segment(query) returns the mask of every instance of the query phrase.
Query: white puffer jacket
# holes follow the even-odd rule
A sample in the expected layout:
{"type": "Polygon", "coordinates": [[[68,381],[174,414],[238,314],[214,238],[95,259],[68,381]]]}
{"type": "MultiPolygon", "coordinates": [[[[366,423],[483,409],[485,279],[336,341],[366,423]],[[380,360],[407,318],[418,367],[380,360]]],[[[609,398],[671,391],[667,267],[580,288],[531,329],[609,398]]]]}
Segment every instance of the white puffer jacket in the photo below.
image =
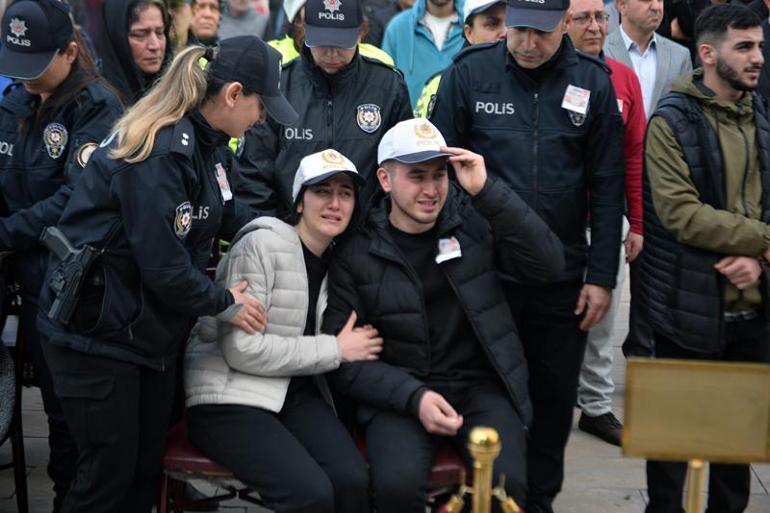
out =
{"type": "MultiPolygon", "coordinates": [[[[342,361],[336,337],[328,335],[303,336],[309,303],[308,281],[300,239],[293,227],[275,218],[261,217],[249,223],[238,232],[229,251],[218,264],[215,280],[229,288],[245,279],[249,284],[246,293],[251,294],[265,307],[268,320],[265,332],[252,335],[229,323],[218,321],[212,317],[202,317],[192,330],[185,357],[185,377],[186,403],[188,407],[201,404],[236,404],[254,406],[276,412],[282,409],[291,376],[314,375],[323,395],[331,403],[328,387],[321,374],[337,368],[342,361]]],[[[326,277],[321,286],[316,311],[316,326],[320,328],[322,315],[326,307],[327,287],[326,277]]]]}

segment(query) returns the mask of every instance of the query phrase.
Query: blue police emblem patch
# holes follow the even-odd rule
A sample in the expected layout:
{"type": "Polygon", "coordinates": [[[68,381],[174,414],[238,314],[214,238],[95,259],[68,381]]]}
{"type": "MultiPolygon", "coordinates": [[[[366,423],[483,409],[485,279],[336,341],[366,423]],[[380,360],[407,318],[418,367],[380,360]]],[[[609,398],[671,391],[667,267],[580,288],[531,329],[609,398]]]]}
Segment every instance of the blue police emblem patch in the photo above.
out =
{"type": "Polygon", "coordinates": [[[380,106],[373,104],[362,104],[357,107],[357,114],[356,118],[358,126],[366,133],[372,133],[379,129],[381,125],[381,119],[380,106]]]}
{"type": "Polygon", "coordinates": [[[569,110],[567,110],[570,120],[574,126],[578,127],[582,126],[586,119],[586,115],[569,110]]]}
{"type": "Polygon", "coordinates": [[[68,133],[65,127],[59,123],[50,123],[45,128],[43,134],[43,139],[47,152],[52,159],[57,159],[62,155],[68,141],[68,133]]]}
{"type": "Polygon", "coordinates": [[[182,240],[189,232],[191,228],[193,219],[192,212],[192,207],[190,201],[185,201],[176,208],[176,214],[174,224],[175,235],[182,240]]]}

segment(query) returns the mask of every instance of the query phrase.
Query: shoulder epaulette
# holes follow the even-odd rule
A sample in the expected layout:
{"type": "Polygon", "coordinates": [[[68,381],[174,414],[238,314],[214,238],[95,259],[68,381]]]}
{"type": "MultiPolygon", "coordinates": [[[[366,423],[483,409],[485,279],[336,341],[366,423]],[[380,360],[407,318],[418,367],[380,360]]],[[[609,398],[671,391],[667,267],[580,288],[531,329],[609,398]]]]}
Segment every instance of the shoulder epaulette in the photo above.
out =
{"type": "Polygon", "coordinates": [[[466,46],[459,51],[453,58],[453,61],[458,61],[467,56],[471,54],[494,46],[500,43],[499,41],[494,41],[492,42],[482,43],[466,46]]]}
{"type": "Polygon", "coordinates": [[[168,131],[164,130],[158,134],[159,139],[168,139],[163,141],[164,144],[158,144],[158,149],[167,148],[169,152],[181,154],[191,158],[193,155],[195,144],[195,132],[191,121],[184,116],[174,127],[168,127],[168,131]]]}

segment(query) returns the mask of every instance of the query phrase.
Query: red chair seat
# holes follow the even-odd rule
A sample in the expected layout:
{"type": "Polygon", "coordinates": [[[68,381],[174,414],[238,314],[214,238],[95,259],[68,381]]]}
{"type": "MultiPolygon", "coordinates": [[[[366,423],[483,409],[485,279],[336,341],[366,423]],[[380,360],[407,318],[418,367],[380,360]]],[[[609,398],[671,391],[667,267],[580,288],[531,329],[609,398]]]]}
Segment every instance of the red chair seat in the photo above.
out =
{"type": "Polygon", "coordinates": [[[233,473],[207,458],[191,444],[188,438],[186,422],[182,420],[175,425],[169,432],[167,436],[166,449],[163,461],[164,470],[168,472],[179,472],[193,474],[201,474],[208,477],[232,477],[233,473]]]}

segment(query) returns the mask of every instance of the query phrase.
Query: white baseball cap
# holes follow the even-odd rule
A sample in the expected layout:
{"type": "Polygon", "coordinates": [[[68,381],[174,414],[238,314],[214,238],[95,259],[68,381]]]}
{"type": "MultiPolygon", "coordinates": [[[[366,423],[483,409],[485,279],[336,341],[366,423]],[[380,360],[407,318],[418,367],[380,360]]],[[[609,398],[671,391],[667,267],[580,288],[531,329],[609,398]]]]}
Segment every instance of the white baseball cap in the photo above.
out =
{"type": "Polygon", "coordinates": [[[289,23],[293,23],[294,19],[299,11],[305,4],[307,0],[284,0],[283,7],[289,23]]]}
{"type": "Polygon", "coordinates": [[[434,159],[440,157],[448,157],[452,154],[439,151],[440,146],[446,146],[446,141],[439,131],[431,122],[424,118],[413,118],[398,123],[388,130],[381,140],[378,147],[378,166],[388,160],[396,160],[403,163],[412,164],[434,159]]]}
{"type": "Polygon", "coordinates": [[[497,4],[505,4],[505,0],[466,0],[464,7],[463,15],[463,19],[466,20],[471,16],[485,11],[491,7],[497,4]]]}
{"type": "Polygon", "coordinates": [[[292,201],[296,202],[298,196],[302,188],[324,182],[332,176],[339,173],[344,173],[352,177],[355,184],[361,186],[365,184],[364,180],[358,172],[354,164],[345,156],[333,149],[329,149],[309,155],[303,158],[295,175],[292,190],[292,201]]]}

